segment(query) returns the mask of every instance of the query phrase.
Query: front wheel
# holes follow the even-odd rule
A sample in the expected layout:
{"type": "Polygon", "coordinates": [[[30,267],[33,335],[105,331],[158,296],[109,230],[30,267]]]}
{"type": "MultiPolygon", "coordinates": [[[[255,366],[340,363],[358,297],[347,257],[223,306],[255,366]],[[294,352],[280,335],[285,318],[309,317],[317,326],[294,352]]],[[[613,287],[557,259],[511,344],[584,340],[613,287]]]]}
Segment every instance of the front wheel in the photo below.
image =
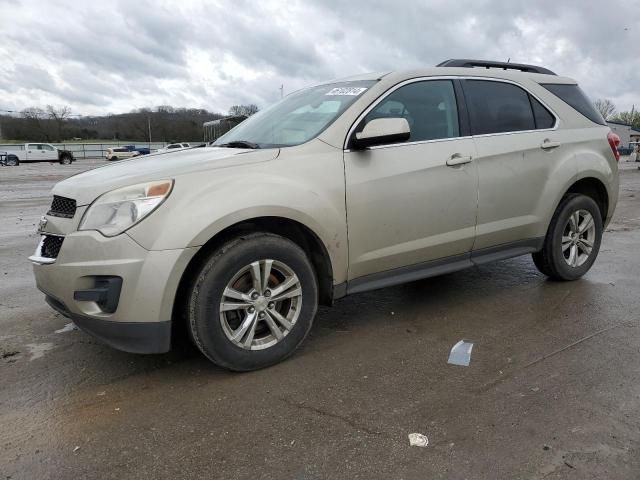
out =
{"type": "Polygon", "coordinates": [[[566,281],[578,279],[584,275],[592,266],[598,254],[601,242],[603,227],[602,215],[598,206],[593,199],[581,194],[571,194],[564,197],[557,209],[552,219],[541,251],[532,255],[534,263],[542,273],[554,279],[566,281]]]}
{"type": "Polygon", "coordinates": [[[59,163],[63,165],[68,165],[72,163],[72,160],[70,156],[68,155],[62,155],[59,160],[59,163]]]}
{"type": "Polygon", "coordinates": [[[187,314],[191,334],[195,344],[205,356],[218,365],[234,371],[248,371],[266,367],[281,361],[293,353],[307,336],[316,313],[318,300],[318,286],[314,270],[306,254],[298,245],[283,237],[266,233],[246,235],[229,242],[214,252],[204,263],[193,283],[190,294],[187,314]]]}

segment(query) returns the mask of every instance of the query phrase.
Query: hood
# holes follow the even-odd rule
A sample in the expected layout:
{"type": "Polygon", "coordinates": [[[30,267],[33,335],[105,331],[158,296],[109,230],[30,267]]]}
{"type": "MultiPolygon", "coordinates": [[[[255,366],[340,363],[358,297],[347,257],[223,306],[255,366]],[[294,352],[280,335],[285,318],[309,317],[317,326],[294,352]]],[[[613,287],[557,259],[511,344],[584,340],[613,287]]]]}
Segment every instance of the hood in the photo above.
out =
{"type": "Polygon", "coordinates": [[[52,192],[57,195],[75,199],[78,206],[87,205],[100,195],[114,189],[148,181],[171,179],[188,174],[267,161],[276,158],[279,153],[279,149],[268,149],[262,150],[210,147],[203,147],[172,152],[146,155],[124,160],[75,175],[55,185],[52,192]]]}

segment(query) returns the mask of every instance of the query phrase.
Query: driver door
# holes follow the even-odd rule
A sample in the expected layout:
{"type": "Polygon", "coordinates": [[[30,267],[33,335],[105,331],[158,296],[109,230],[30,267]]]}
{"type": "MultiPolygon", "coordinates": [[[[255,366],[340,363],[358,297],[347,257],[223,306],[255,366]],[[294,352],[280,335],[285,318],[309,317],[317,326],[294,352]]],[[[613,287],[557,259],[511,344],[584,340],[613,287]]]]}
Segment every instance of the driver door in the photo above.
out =
{"type": "Polygon", "coordinates": [[[456,88],[452,80],[415,80],[396,88],[374,104],[355,130],[360,131],[368,121],[377,118],[401,117],[407,119],[411,129],[410,140],[400,143],[374,146],[364,150],[346,150],[344,155],[349,246],[349,280],[376,274],[394,276],[412,272],[418,279],[422,270],[441,263],[434,260],[469,263],[470,252],[474,241],[478,200],[478,174],[473,158],[475,154],[474,142],[468,135],[466,117],[457,107],[456,88]]]}

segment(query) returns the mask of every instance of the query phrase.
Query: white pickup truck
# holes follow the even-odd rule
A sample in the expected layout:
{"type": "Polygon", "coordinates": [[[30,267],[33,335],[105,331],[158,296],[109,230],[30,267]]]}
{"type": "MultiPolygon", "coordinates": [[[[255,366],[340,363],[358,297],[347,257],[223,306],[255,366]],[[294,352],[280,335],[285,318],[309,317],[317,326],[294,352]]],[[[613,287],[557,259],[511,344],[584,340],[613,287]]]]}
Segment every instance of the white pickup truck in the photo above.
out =
{"type": "Polygon", "coordinates": [[[22,162],[58,162],[66,166],[75,160],[71,151],[58,149],[51,145],[46,143],[26,143],[15,145],[0,145],[0,151],[6,152],[6,161],[7,165],[16,165],[22,162]]]}

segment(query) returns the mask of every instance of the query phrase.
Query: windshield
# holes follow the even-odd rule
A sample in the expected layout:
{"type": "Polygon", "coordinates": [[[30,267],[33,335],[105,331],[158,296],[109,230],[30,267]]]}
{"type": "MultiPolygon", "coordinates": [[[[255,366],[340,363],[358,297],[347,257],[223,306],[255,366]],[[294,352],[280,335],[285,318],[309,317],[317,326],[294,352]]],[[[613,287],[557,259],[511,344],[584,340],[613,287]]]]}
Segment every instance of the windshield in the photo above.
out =
{"type": "Polygon", "coordinates": [[[292,146],[304,143],[315,137],[331,124],[338,117],[375,82],[370,80],[353,82],[342,82],[312,87],[292,94],[266,109],[257,113],[235,127],[217,140],[213,146],[232,146],[255,145],[251,148],[263,148],[292,146]]]}

